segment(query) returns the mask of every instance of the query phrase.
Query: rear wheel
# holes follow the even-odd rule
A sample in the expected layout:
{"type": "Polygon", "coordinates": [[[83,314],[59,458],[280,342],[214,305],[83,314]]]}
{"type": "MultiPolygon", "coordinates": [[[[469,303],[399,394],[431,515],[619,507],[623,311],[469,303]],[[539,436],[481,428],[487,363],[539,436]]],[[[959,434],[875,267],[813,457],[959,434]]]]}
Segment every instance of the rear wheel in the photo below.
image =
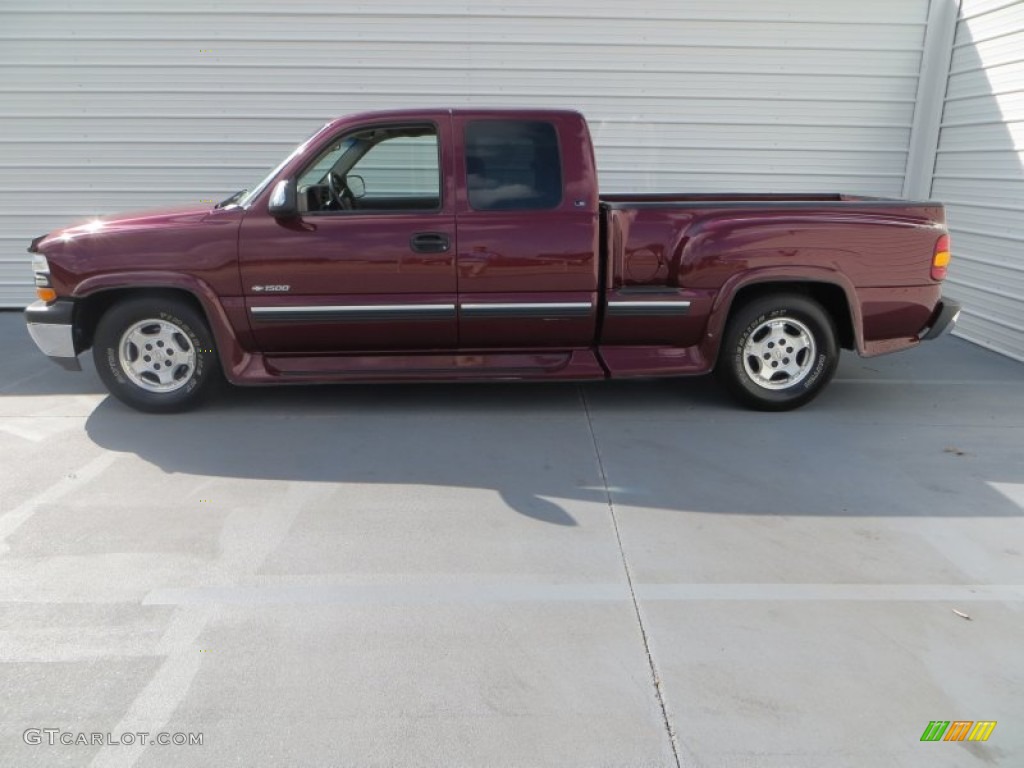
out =
{"type": "Polygon", "coordinates": [[[218,363],[212,335],[201,313],[185,301],[164,297],[139,297],[114,304],[100,319],[94,335],[93,354],[98,373],[111,393],[121,401],[139,410],[150,412],[175,412],[193,407],[206,395],[218,377],[218,363]]]}
{"type": "Polygon", "coordinates": [[[761,298],[739,308],[728,322],[716,373],[729,390],[741,403],[759,410],[779,411],[799,407],[816,397],[833,377],[838,361],[839,352],[833,320],[819,304],[803,296],[786,294],[761,298]]]}

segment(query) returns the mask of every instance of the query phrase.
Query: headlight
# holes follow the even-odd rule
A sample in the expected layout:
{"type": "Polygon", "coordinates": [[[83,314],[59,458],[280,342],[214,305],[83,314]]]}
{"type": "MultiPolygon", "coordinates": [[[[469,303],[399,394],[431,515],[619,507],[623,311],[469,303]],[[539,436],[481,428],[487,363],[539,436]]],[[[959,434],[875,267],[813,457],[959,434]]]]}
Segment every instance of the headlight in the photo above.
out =
{"type": "Polygon", "coordinates": [[[51,285],[50,278],[50,269],[46,257],[40,254],[32,254],[32,266],[37,295],[42,300],[48,302],[54,301],[58,297],[51,285]]]}
{"type": "Polygon", "coordinates": [[[32,255],[32,268],[35,273],[49,275],[50,271],[48,262],[45,256],[37,253],[32,255]]]}

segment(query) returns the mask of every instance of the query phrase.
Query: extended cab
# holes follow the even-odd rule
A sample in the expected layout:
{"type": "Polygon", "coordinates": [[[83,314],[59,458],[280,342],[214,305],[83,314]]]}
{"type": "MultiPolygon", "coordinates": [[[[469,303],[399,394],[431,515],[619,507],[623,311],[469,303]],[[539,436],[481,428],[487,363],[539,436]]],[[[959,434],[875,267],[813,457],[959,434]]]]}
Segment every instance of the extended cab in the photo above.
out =
{"type": "Polygon", "coordinates": [[[98,372],[113,395],[141,410],[170,411],[194,405],[222,375],[235,384],[474,379],[593,379],[718,373],[728,390],[749,406],[776,411],[799,406],[818,394],[834,374],[840,347],[868,356],[904,349],[941,334],[954,324],[959,305],[939,295],[950,254],[941,204],[829,194],[599,195],[592,140],[582,115],[569,111],[459,109],[380,112],[345,117],[326,124],[256,185],[220,203],[106,217],[39,237],[30,246],[40,300],[25,310],[29,331],[41,350],[69,369],[79,368],[77,356],[91,346],[98,372]]]}

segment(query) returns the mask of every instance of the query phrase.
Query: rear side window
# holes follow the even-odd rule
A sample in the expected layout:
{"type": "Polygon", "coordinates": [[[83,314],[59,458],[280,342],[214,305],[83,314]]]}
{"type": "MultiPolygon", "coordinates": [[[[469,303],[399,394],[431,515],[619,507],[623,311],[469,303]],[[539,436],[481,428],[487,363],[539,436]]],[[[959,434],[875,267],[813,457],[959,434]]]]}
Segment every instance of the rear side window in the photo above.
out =
{"type": "Polygon", "coordinates": [[[467,123],[465,135],[468,196],[471,208],[480,211],[552,209],[559,205],[562,198],[562,170],[556,130],[551,123],[535,121],[480,120],[467,123]]]}

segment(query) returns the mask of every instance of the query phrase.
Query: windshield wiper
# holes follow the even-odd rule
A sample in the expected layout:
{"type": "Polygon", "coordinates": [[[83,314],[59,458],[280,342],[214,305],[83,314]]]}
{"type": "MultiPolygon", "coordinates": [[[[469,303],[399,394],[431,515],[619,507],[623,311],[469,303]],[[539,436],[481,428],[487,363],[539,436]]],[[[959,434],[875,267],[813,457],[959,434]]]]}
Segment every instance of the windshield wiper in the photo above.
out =
{"type": "Polygon", "coordinates": [[[221,208],[231,204],[235,202],[245,195],[248,190],[243,189],[235,193],[226,199],[218,203],[213,207],[217,208],[221,208]]]}

